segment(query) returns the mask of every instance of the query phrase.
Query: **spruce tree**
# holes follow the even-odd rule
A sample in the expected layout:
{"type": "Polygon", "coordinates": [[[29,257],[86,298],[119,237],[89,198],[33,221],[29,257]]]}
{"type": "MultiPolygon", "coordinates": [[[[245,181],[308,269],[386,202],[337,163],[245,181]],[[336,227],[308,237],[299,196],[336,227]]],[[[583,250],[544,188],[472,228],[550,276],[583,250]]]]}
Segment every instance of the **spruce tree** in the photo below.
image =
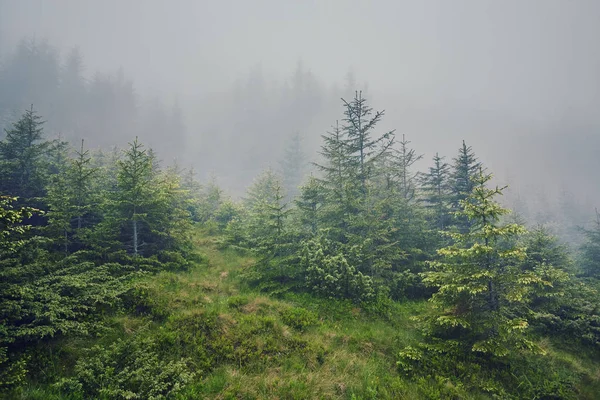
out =
{"type": "Polygon", "coordinates": [[[502,194],[502,189],[497,187],[493,189],[486,187],[491,178],[480,170],[471,180],[473,186],[470,195],[459,203],[462,208],[458,214],[469,219],[470,227],[466,233],[447,232],[455,243],[438,251],[440,259],[430,263],[432,270],[423,274],[425,283],[438,289],[431,300],[436,306],[437,312],[430,322],[433,334],[465,346],[464,351],[473,351],[505,357],[513,348],[534,348],[524,333],[529,323],[524,315],[517,316],[514,311],[530,303],[530,294],[535,286],[551,286],[536,270],[523,270],[519,267],[526,256],[526,249],[518,244],[508,245],[502,242],[525,233],[525,227],[515,224],[501,225],[500,218],[509,212],[494,201],[494,197],[502,194]]]}

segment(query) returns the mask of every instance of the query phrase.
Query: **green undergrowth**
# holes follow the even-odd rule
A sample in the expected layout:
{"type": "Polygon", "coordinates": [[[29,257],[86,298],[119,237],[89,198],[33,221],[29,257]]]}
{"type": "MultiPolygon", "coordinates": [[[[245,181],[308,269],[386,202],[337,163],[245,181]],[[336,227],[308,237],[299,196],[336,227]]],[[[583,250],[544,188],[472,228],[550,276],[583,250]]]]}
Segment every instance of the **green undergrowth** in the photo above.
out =
{"type": "MultiPolygon", "coordinates": [[[[305,399],[309,398],[346,399],[493,398],[493,394],[474,387],[463,387],[457,381],[443,376],[406,374],[397,364],[400,351],[408,346],[417,346],[421,338],[418,324],[413,317],[427,312],[429,305],[426,301],[392,303],[384,314],[367,311],[349,302],[321,299],[305,294],[287,293],[277,299],[258,292],[243,283],[242,276],[254,263],[252,257],[232,250],[220,249],[216,238],[197,233],[196,246],[199,261],[186,272],[163,272],[137,280],[123,298],[124,313],[107,318],[105,328],[95,337],[83,337],[58,340],[30,353],[39,369],[30,371],[28,383],[16,399],[145,399],[156,398],[199,399],[305,399]]],[[[593,356],[545,339],[539,340],[549,354],[531,364],[540,369],[538,374],[522,373],[539,380],[529,383],[533,387],[543,380],[562,382],[554,397],[537,398],[594,398],[599,392],[600,365],[593,356]],[[549,372],[548,365],[552,365],[554,376],[535,377],[549,372]],[[561,397],[561,391],[566,387],[569,392],[561,397]]],[[[529,378],[515,378],[526,386],[529,378]]],[[[474,370],[474,379],[485,379],[474,370]]],[[[523,393],[533,391],[523,387],[523,393]]]]}

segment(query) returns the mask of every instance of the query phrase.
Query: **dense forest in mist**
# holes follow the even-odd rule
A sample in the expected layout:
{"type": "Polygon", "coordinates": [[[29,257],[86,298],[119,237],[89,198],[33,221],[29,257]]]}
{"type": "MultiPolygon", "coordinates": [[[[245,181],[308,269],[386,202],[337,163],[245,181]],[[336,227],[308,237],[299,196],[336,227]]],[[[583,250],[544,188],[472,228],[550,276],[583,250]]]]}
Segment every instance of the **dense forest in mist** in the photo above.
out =
{"type": "Polygon", "coordinates": [[[490,171],[464,140],[450,160],[436,153],[427,172],[418,172],[414,167],[421,158],[406,137],[380,128],[386,112],[374,110],[359,90],[349,100],[342,99],[344,114],[323,137],[313,174],[305,174],[305,157],[298,134],[290,141],[279,173],[269,168],[256,177],[240,201],[233,200],[213,181],[200,185],[193,170],[161,165],[158,153],[135,137],[124,149],[89,151],[82,140],[76,149],[60,138],[47,139],[44,120],[32,106],[10,125],[0,145],[0,274],[0,311],[3,317],[0,333],[0,391],[9,398],[188,398],[228,396],[234,398],[315,398],[593,398],[600,386],[598,379],[600,244],[600,214],[591,229],[582,230],[583,242],[573,252],[543,225],[527,229],[524,217],[501,206],[498,199],[506,188],[492,185],[490,171]],[[274,374],[291,374],[289,385],[267,379],[274,374]],[[365,365],[353,360],[355,350],[369,356],[365,365]],[[337,375],[340,361],[355,368],[337,375]]]}
{"type": "MultiPolygon", "coordinates": [[[[86,68],[84,54],[77,48],[61,51],[44,39],[24,38],[0,60],[0,127],[5,130],[31,103],[48,121],[46,130],[49,137],[56,137],[74,144],[83,138],[90,148],[107,149],[126,144],[130,137],[138,136],[151,147],[160,150],[160,161],[165,165],[192,166],[203,180],[214,178],[233,195],[240,196],[255,176],[268,166],[281,173],[287,150],[297,139],[304,155],[303,174],[313,171],[312,163],[319,161],[320,134],[335,122],[329,117],[339,112],[339,98],[352,98],[355,88],[369,86],[359,83],[351,70],[344,74],[339,84],[327,85],[321,81],[300,60],[287,78],[274,81],[262,67],[254,68],[220,93],[201,96],[201,101],[190,106],[179,102],[176,95],[165,94],[142,98],[133,81],[121,68],[108,73],[92,72],[86,68]]],[[[564,240],[573,243],[580,241],[579,228],[589,226],[595,205],[596,186],[587,184],[597,158],[590,150],[598,140],[597,135],[587,135],[587,129],[558,136],[524,136],[514,140],[515,147],[506,146],[512,141],[491,139],[488,145],[507,155],[506,162],[496,163],[503,181],[511,180],[511,187],[506,193],[504,204],[517,210],[531,225],[543,224],[549,227],[564,240]],[[532,158],[538,165],[531,164],[527,149],[539,149],[532,158]]],[[[417,149],[421,154],[434,155],[434,148],[417,149]]],[[[422,171],[427,167],[426,162],[420,161],[417,165],[422,171]]],[[[408,135],[412,142],[420,138],[408,135]]]]}
{"type": "Polygon", "coordinates": [[[400,2],[377,7],[356,2],[350,8],[340,1],[288,3],[268,0],[233,7],[183,0],[140,4],[110,0],[95,2],[29,0],[14,4],[0,0],[0,399],[205,399],[597,399],[600,388],[600,191],[597,178],[600,122],[597,117],[600,52],[584,38],[594,37],[600,8],[590,1],[567,7],[558,0],[536,2],[400,2]]]}

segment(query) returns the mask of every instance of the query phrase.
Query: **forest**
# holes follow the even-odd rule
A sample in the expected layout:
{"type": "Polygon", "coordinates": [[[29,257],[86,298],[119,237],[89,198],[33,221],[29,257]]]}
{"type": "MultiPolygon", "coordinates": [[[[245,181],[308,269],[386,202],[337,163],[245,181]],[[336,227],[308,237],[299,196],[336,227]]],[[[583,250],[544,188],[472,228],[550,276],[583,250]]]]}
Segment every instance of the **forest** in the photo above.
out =
{"type": "Polygon", "coordinates": [[[600,213],[564,191],[554,207],[543,194],[534,201],[511,192],[511,183],[498,178],[468,139],[456,141],[453,151],[414,148],[411,135],[387,127],[387,114],[350,72],[343,88],[321,91],[314,75],[301,62],[266,116],[267,85],[258,71],[234,88],[232,132],[259,132],[263,135],[215,134],[202,141],[202,148],[191,150],[185,112],[176,99],[166,105],[157,97],[142,100],[123,70],[85,77],[83,55],[77,48],[62,55],[49,42],[26,38],[0,59],[0,294],[0,399],[31,399],[597,399],[600,392],[600,213]],[[209,166],[224,159],[232,164],[212,176],[209,166]],[[306,131],[317,132],[318,144],[306,143],[306,131]]]}

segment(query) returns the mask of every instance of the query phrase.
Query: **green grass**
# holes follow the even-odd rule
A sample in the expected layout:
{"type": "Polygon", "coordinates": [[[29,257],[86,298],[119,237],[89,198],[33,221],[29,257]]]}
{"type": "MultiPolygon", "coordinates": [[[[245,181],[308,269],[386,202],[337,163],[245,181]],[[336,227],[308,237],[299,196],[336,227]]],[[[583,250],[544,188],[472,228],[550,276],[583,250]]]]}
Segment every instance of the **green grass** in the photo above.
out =
{"type": "MultiPolygon", "coordinates": [[[[198,234],[195,243],[196,249],[203,261],[187,272],[163,272],[136,283],[138,309],[131,308],[129,313],[111,317],[108,323],[109,329],[100,336],[58,341],[51,345],[55,352],[51,369],[52,377],[69,376],[76,360],[85,354],[85,350],[96,343],[106,347],[116,340],[140,336],[153,338],[162,354],[173,359],[188,358],[190,367],[199,374],[176,398],[183,399],[302,399],[313,398],[336,399],[405,399],[436,398],[434,378],[412,380],[400,374],[395,366],[398,350],[417,343],[421,337],[414,317],[427,311],[429,304],[424,301],[394,303],[387,316],[377,316],[348,302],[321,299],[305,294],[287,294],[280,298],[273,298],[253,290],[243,283],[242,275],[254,262],[253,257],[230,250],[220,250],[216,239],[198,234]]],[[[542,344],[548,351],[548,357],[570,369],[580,378],[576,390],[579,398],[594,399],[600,391],[600,363],[592,357],[578,354],[578,348],[567,348],[543,339],[542,344]]],[[[49,377],[46,383],[43,379],[32,380],[20,395],[24,399],[67,399],[51,386],[49,377]]],[[[484,393],[465,391],[465,398],[490,398],[484,393]]]]}

